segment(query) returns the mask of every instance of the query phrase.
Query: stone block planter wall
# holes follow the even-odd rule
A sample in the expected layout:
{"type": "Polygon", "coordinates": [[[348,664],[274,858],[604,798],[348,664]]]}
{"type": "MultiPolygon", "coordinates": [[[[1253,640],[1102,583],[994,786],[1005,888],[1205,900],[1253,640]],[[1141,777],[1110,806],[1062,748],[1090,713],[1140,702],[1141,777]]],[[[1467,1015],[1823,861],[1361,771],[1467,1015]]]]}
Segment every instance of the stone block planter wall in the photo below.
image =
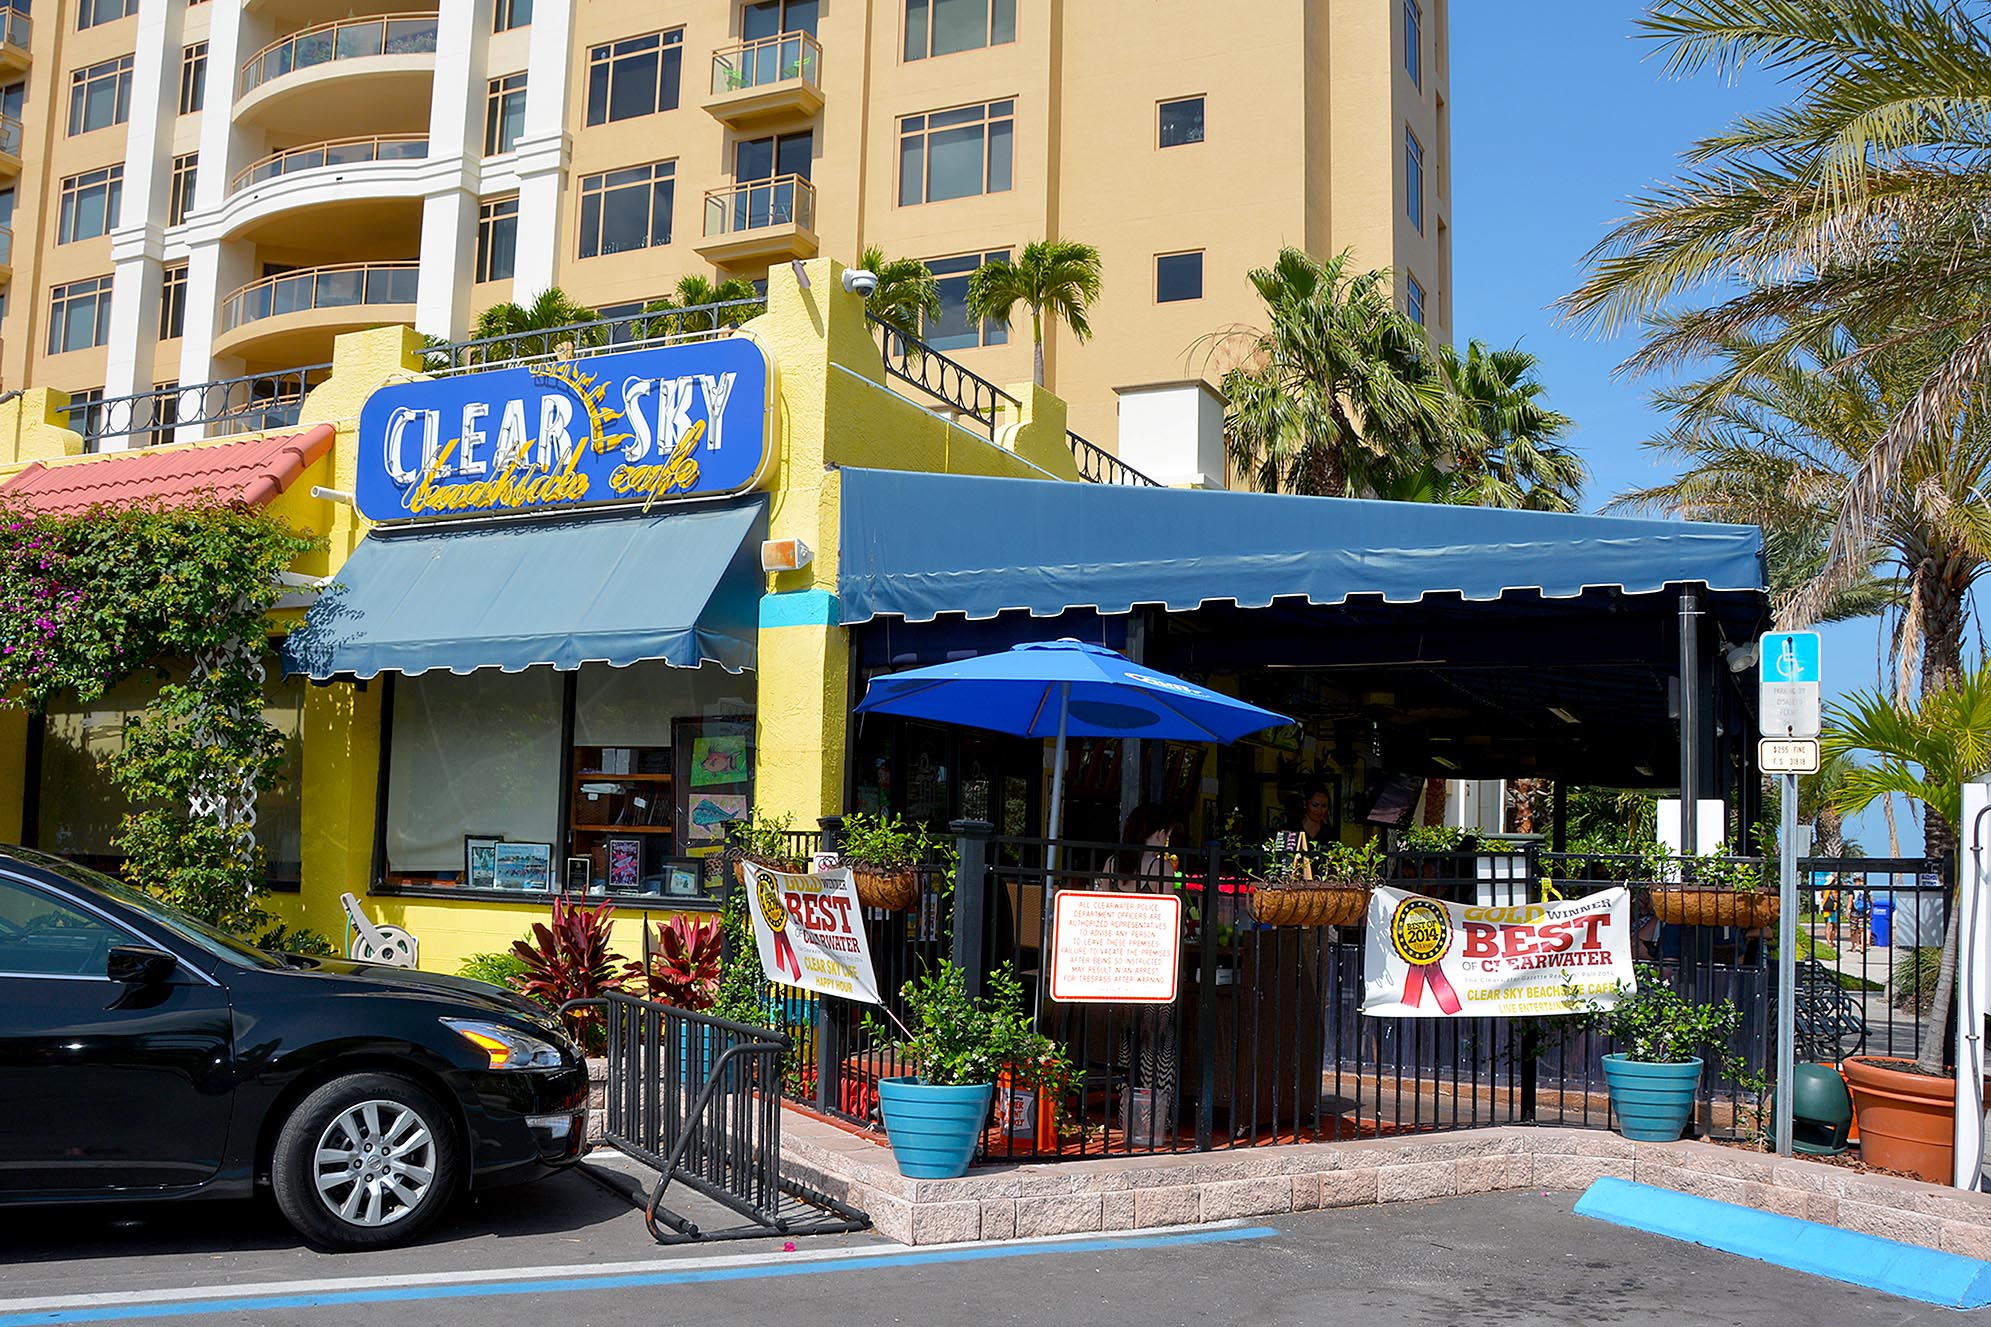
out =
{"type": "Polygon", "coordinates": [[[1633,1180],[1970,1256],[1991,1259],[1991,1197],[1817,1163],[1698,1142],[1634,1143],[1612,1133],[1580,1129],[1503,1127],[1453,1133],[1172,1156],[978,1167],[960,1180],[916,1181],[899,1176],[886,1148],[791,1110],[783,1119],[784,1173],[867,1211],[879,1232],[906,1245],[1137,1229],[1512,1189],[1580,1191],[1605,1175],[1633,1180]]]}
{"type": "Polygon", "coordinates": [[[606,1057],[588,1057],[587,1062],[589,1085],[588,1103],[589,1109],[586,1139],[590,1146],[598,1144],[602,1138],[605,1116],[605,1097],[608,1063],[606,1057]]]}

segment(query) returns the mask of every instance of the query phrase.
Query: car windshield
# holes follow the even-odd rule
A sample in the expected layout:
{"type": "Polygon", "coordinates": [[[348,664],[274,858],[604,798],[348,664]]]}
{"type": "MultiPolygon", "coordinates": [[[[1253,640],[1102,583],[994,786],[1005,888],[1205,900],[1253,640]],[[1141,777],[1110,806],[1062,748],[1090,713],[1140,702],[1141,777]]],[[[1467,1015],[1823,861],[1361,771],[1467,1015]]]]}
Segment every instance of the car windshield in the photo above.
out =
{"type": "Polygon", "coordinates": [[[123,884],[110,877],[67,860],[27,850],[9,849],[31,862],[70,881],[106,895],[164,927],[213,956],[238,965],[269,969],[285,966],[277,958],[234,935],[199,920],[143,892],[123,884]]]}

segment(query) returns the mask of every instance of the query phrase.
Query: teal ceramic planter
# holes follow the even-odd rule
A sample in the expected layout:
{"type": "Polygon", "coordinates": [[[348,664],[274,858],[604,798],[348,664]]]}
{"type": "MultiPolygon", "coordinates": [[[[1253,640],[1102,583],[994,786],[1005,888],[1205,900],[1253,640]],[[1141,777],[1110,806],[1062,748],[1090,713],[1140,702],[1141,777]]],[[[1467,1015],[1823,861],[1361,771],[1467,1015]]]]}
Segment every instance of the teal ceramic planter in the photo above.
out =
{"type": "Polygon", "coordinates": [[[1622,1055],[1612,1054],[1602,1057],[1611,1103],[1623,1136],[1636,1141],[1677,1142],[1691,1117],[1704,1062],[1697,1058],[1685,1063],[1650,1063],[1633,1061],[1622,1055]]]}
{"type": "Polygon", "coordinates": [[[892,1150],[902,1175],[915,1178],[952,1179],[965,1174],[987,1121],[994,1084],[963,1086],[929,1086],[915,1076],[883,1078],[878,1085],[880,1106],[892,1150]]]}

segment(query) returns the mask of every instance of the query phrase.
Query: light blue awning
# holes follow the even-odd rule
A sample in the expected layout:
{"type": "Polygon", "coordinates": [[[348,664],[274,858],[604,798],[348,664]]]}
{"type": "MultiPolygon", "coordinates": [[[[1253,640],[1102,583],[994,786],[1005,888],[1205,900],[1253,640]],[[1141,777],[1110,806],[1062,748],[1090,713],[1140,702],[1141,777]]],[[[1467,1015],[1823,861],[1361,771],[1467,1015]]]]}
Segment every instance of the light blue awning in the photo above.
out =
{"type": "Polygon", "coordinates": [[[984,619],[1012,609],[1050,617],[1080,606],[1115,615],[1145,604],[1183,612],[1211,602],[1258,608],[1285,597],[1329,606],[1363,594],[1408,603],[1436,594],[1491,601],[1516,591],[1568,598],[1595,587],[1645,594],[1684,582],[1761,599],[1765,584],[1761,533],[1755,527],[1421,504],[845,469],[841,474],[840,617],[850,625],[887,613],[922,622],[948,612],[984,619]]]}
{"type": "Polygon", "coordinates": [[[384,670],[416,675],[436,668],[462,674],[491,666],[510,673],[541,664],[568,671],[591,661],[619,666],[652,659],[687,668],[711,661],[735,672],[755,666],[758,607],[762,586],[757,546],[765,531],[764,501],[755,501],[651,515],[373,534],[364,539],[284,647],[285,670],[321,680],[337,677],[371,678],[384,670]]]}

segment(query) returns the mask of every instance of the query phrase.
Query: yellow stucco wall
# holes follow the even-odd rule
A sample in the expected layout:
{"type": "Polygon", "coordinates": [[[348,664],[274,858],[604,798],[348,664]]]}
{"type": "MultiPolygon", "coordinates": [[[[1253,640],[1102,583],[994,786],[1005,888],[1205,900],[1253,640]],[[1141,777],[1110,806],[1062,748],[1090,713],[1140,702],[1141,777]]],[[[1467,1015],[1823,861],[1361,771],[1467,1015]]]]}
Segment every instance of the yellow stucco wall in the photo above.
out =
{"type": "MultiPolygon", "coordinates": [[[[1026,382],[1005,387],[1021,404],[999,420],[996,441],[947,420],[893,390],[859,297],[842,289],[842,265],[826,259],[806,263],[806,288],[786,264],[771,271],[768,312],[747,327],[774,363],[774,461],[767,473],[771,538],[801,538],[815,553],[811,566],[768,578],[758,645],[756,805],[803,828],[840,808],[850,681],[848,632],[834,623],[841,465],[1067,480],[1077,477],[1065,439],[1065,403],[1026,382]]],[[[339,896],[352,892],[372,919],[405,927],[419,938],[423,969],[454,972],[470,954],[503,950],[547,914],[545,901],[508,903],[370,894],[381,765],[384,684],[309,686],[302,739],[302,891],[273,899],[274,912],[340,942],[347,931],[339,896]]],[[[333,579],[366,531],[366,523],[345,503],[309,496],[312,484],[352,492],[358,471],[357,420],[367,398],[382,385],[420,375],[419,340],[404,327],[385,327],[339,337],[331,377],[305,399],[299,425],[329,423],[337,429],[334,449],[272,505],[275,515],[326,540],[296,571],[333,579]]],[[[95,464],[102,457],[77,455],[81,441],[59,425],[60,394],[28,393],[0,409],[0,477],[17,461],[68,456],[58,464],[95,464]]],[[[4,794],[24,781],[24,719],[0,709],[0,840],[20,834],[21,796],[4,794]]],[[[640,954],[642,919],[670,916],[668,908],[617,902],[616,947],[630,958],[640,954]]]]}

